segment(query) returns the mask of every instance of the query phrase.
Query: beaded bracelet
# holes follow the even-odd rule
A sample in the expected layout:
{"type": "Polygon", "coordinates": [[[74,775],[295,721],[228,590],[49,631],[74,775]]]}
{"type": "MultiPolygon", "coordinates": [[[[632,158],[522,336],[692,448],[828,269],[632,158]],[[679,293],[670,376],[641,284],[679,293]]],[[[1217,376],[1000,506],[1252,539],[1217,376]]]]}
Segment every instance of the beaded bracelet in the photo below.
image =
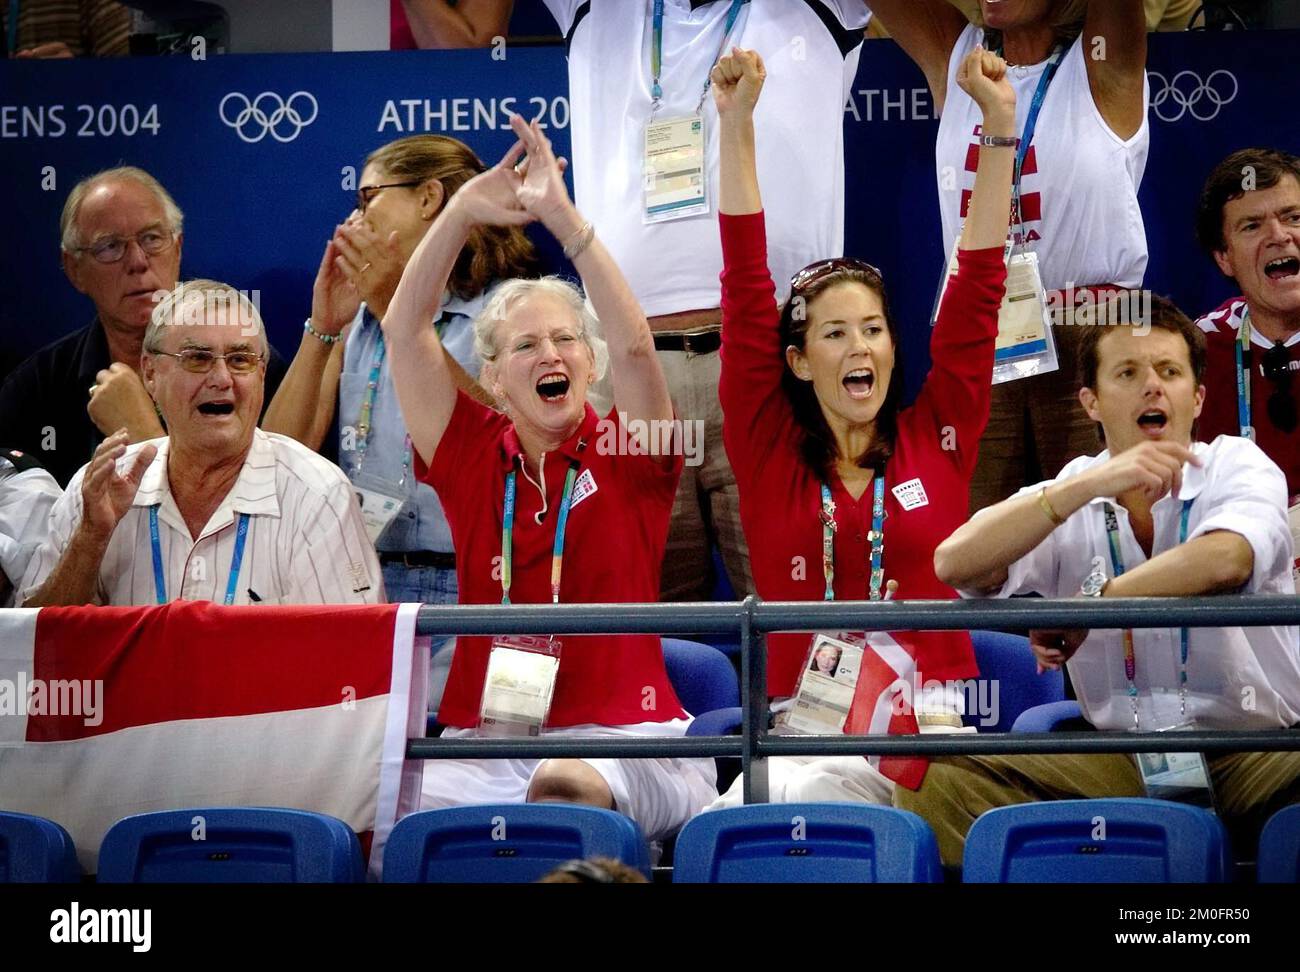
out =
{"type": "Polygon", "coordinates": [[[341,340],[341,335],[328,335],[320,333],[311,326],[311,319],[309,318],[304,323],[304,331],[317,338],[327,345],[332,345],[341,340]]]}

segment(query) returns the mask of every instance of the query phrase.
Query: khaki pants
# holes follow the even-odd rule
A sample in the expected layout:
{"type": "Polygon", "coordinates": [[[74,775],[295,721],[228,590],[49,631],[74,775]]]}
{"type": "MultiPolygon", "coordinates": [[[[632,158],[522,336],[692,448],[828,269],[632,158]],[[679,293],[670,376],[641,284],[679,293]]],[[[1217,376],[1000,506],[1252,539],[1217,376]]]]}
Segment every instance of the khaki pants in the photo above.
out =
{"type": "MultiPolygon", "coordinates": [[[[922,786],[917,792],[895,787],[894,806],[922,815],[936,833],[943,865],[955,868],[961,866],[966,834],[976,818],[992,808],[1041,800],[1144,796],[1141,778],[1132,757],[1125,754],[943,757],[932,761],[922,786]]],[[[1300,752],[1223,754],[1208,758],[1218,809],[1231,834],[1237,855],[1251,854],[1263,823],[1278,809],[1300,801],[1300,752]]]]}
{"type": "Polygon", "coordinates": [[[674,504],[662,570],[661,599],[665,601],[710,600],[715,582],[711,546],[718,545],[732,587],[740,599],[754,591],[748,551],[740,520],[739,492],[722,439],[722,412],[719,401],[720,353],[692,354],[679,351],[658,351],[677,415],[685,422],[702,422],[703,446],[696,456],[687,456],[674,504]]]}
{"type": "Polygon", "coordinates": [[[979,444],[978,458],[970,489],[970,513],[1004,500],[1022,487],[1056,476],[1066,463],[1078,456],[1102,451],[1095,424],[1088,419],[1078,399],[1077,356],[1078,326],[1052,326],[1060,367],[1056,371],[993,386],[989,422],[979,444]]]}

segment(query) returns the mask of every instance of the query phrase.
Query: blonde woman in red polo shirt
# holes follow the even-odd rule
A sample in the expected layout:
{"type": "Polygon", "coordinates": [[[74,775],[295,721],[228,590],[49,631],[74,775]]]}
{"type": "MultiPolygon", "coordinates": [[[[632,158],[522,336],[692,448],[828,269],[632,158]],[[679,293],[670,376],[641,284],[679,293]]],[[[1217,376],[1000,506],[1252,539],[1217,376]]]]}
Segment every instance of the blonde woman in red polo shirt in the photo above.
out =
{"type": "MultiPolygon", "coordinates": [[[[390,347],[394,383],[417,459],[416,474],[438,491],[453,535],[461,603],[650,602],[658,600],[660,568],[682,455],[649,430],[670,428],[674,412],[645,317],[609,253],[568,199],[559,164],[541,130],[511,116],[519,141],[498,165],[467,183],[449,202],[414,253],[382,323],[390,347]],[[577,288],[555,278],[508,281],[498,288],[475,323],[476,347],[485,363],[479,380],[502,404],[499,413],[457,390],[437,333],[426,325],[471,229],[477,225],[520,225],[538,219],[563,245],[607,334],[607,348],[577,288]],[[600,422],[585,398],[609,359],[615,408],[600,422]]],[[[658,636],[566,636],[558,639],[460,638],[439,715],[448,736],[554,733],[683,735],[689,721],[667,678],[658,636]]],[[[717,794],[711,759],[430,760],[425,764],[422,805],[427,808],[474,803],[555,800],[617,809],[636,820],[651,840],[666,838],[717,794]]]]}
{"type": "MultiPolygon", "coordinates": [[[[985,140],[956,274],[950,281],[931,340],[932,369],[915,403],[904,409],[898,333],[878,271],[858,260],[824,260],[793,276],[790,300],[778,309],[767,263],[764,219],[755,163],[753,113],[766,73],[756,52],[735,50],[714,67],[713,89],[720,120],[723,345],[720,393],[724,416],[724,438],[740,487],[741,512],[760,596],[775,600],[876,600],[896,590],[901,598],[952,598],[957,595],[934,577],[933,555],[936,545],[966,519],[968,490],[979,439],[988,418],[998,312],[1005,278],[1003,255],[1015,146],[1015,98],[1000,57],[978,49],[961,65],[961,85],[983,108],[985,140]]],[[[890,801],[893,784],[860,757],[778,759],[769,765],[772,801],[833,800],[890,801]]],[[[916,659],[919,683],[971,678],[978,675],[969,638],[962,632],[898,632],[889,637],[916,659]]],[[[809,634],[775,634],[768,638],[769,691],[774,698],[791,697],[808,662],[809,634]]],[[[920,700],[917,708],[945,707],[937,721],[956,713],[948,692],[920,700]]],[[[739,802],[738,787],[715,803],[719,807],[739,802]]]]}

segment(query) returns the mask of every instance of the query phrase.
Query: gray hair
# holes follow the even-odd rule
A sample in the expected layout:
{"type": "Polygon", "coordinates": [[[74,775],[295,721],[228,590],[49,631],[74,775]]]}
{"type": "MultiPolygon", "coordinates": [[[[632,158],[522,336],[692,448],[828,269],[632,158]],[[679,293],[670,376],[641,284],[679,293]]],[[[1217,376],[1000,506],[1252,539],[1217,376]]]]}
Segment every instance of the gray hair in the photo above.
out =
{"type": "Polygon", "coordinates": [[[80,209],[87,194],[99,184],[117,180],[127,180],[134,181],[151,191],[162,205],[168,227],[174,236],[180,236],[183,230],[183,213],[172,197],[157,179],[144,170],[134,166],[120,166],[98,172],[78,182],[70,192],[65,202],[60,219],[61,247],[64,252],[72,252],[84,245],[77,224],[80,209]]]}
{"type": "Polygon", "coordinates": [[[164,328],[175,324],[205,323],[207,315],[215,311],[226,311],[240,324],[242,333],[251,336],[253,327],[260,336],[261,351],[264,358],[269,358],[269,345],[263,321],[255,304],[246,294],[225,283],[209,279],[196,279],[178,284],[174,290],[166,291],[154,308],[143,339],[143,349],[148,352],[162,351],[162,337],[164,328]]]}
{"type": "Polygon", "coordinates": [[[474,321],[474,350],[484,362],[495,361],[500,352],[497,342],[496,325],[506,317],[514,307],[526,299],[537,294],[544,294],[559,298],[572,312],[578,327],[578,336],[592,353],[595,365],[596,380],[603,378],[608,362],[608,349],[601,333],[600,323],[579,289],[572,283],[558,276],[551,275],[537,279],[512,279],[497,286],[474,321]]]}

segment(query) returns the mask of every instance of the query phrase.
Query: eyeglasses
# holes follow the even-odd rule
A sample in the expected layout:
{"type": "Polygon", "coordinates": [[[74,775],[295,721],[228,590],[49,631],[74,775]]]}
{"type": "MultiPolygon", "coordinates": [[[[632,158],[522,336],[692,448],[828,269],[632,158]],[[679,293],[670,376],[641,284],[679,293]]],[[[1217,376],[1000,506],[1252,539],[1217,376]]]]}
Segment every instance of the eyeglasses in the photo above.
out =
{"type": "Polygon", "coordinates": [[[791,294],[795,295],[819,281],[834,274],[846,271],[857,271],[867,274],[878,284],[884,285],[882,275],[876,267],[863,261],[851,258],[832,258],[813,263],[796,272],[791,279],[791,294]]]}
{"type": "Polygon", "coordinates": [[[1292,372],[1290,366],[1290,356],[1284,344],[1277,342],[1264,355],[1262,361],[1263,376],[1275,386],[1267,402],[1267,412],[1270,420],[1276,428],[1284,432],[1292,432],[1296,427],[1298,418],[1296,404],[1291,392],[1292,372]]]}
{"type": "Polygon", "coordinates": [[[359,213],[364,214],[369,204],[380,191],[389,188],[408,188],[421,185],[423,180],[401,182],[359,187],[357,191],[357,202],[356,207],[359,213]]]}
{"type": "Polygon", "coordinates": [[[89,246],[75,248],[75,252],[88,252],[98,263],[109,264],[121,261],[126,253],[130,243],[133,239],[146,255],[157,255],[168,249],[174,243],[174,236],[170,231],[158,229],[148,229],[132,237],[106,237],[89,246]]]}
{"type": "Polygon", "coordinates": [[[218,359],[224,360],[228,371],[233,374],[249,374],[256,371],[262,359],[262,354],[249,351],[236,351],[220,354],[204,349],[189,348],[177,353],[154,350],[149,353],[175,358],[179,360],[182,368],[191,373],[206,374],[210,372],[218,359]]]}

